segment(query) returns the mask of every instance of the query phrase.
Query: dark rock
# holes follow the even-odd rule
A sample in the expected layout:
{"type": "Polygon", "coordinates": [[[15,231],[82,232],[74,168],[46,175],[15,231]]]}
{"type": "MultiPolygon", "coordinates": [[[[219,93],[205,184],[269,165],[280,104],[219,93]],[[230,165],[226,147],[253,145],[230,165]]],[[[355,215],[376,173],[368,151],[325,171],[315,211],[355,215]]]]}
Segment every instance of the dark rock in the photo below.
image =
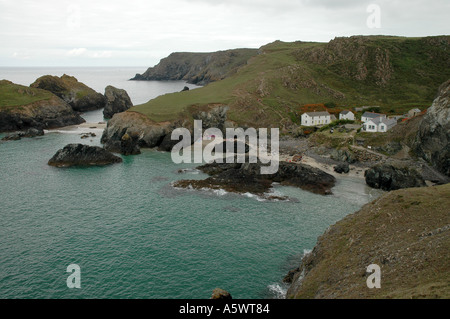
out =
{"type": "Polygon", "coordinates": [[[186,86],[185,86],[181,92],[185,92],[190,90],[190,88],[186,86]]]}
{"type": "Polygon", "coordinates": [[[368,170],[367,170],[365,174],[366,182],[370,187],[383,190],[388,191],[396,190],[406,188],[422,187],[427,186],[422,176],[414,169],[406,167],[396,167],[392,165],[386,164],[381,164],[375,166],[368,170]]]}
{"type": "Polygon", "coordinates": [[[403,147],[400,142],[397,142],[393,141],[389,143],[380,147],[376,147],[375,149],[378,153],[379,152],[385,153],[391,156],[395,155],[396,154],[401,151],[403,147]]]}
{"type": "Polygon", "coordinates": [[[330,155],[331,159],[341,162],[346,162],[350,164],[356,163],[358,161],[357,160],[354,154],[348,150],[339,150],[333,149],[333,150],[330,155]]]}
{"type": "Polygon", "coordinates": [[[439,92],[431,107],[428,110],[419,128],[413,147],[414,152],[429,163],[440,172],[450,177],[450,79],[439,88],[439,92]]]}
{"type": "Polygon", "coordinates": [[[350,168],[348,163],[341,163],[334,167],[334,171],[338,173],[339,174],[348,174],[350,172],[350,168]]]}
{"type": "Polygon", "coordinates": [[[6,141],[14,141],[19,140],[23,138],[33,138],[39,136],[43,136],[44,134],[44,130],[42,129],[31,128],[24,132],[19,132],[13,133],[8,135],[1,140],[6,141]]]}
{"type": "Polygon", "coordinates": [[[141,153],[140,148],[138,144],[139,137],[135,134],[130,135],[126,133],[122,138],[121,141],[121,149],[120,153],[127,156],[128,155],[137,155],[141,153]]]}
{"type": "Polygon", "coordinates": [[[108,86],[105,90],[106,105],[103,113],[105,118],[108,119],[112,118],[115,114],[123,112],[133,107],[131,100],[128,94],[125,90],[116,88],[112,86],[108,86]]]}
{"type": "Polygon", "coordinates": [[[102,148],[89,146],[80,144],[69,144],[63,149],[58,151],[54,156],[48,163],[48,165],[58,167],[85,166],[103,166],[122,162],[121,158],[116,156],[102,148]]]}
{"type": "Polygon", "coordinates": [[[214,300],[231,300],[232,298],[231,294],[228,292],[224,290],[218,288],[214,290],[211,299],[214,300]]]}
{"type": "Polygon", "coordinates": [[[331,189],[335,186],[336,179],[332,176],[318,169],[306,165],[282,162],[280,162],[278,173],[271,175],[261,175],[262,164],[240,164],[236,163],[230,164],[222,164],[216,163],[208,164],[198,167],[199,170],[211,176],[211,177],[205,180],[188,180],[180,181],[175,184],[176,187],[200,189],[206,188],[213,189],[224,189],[225,191],[239,193],[250,193],[259,195],[263,195],[268,192],[273,183],[279,183],[283,185],[297,187],[317,194],[326,195],[331,194],[331,189]]]}

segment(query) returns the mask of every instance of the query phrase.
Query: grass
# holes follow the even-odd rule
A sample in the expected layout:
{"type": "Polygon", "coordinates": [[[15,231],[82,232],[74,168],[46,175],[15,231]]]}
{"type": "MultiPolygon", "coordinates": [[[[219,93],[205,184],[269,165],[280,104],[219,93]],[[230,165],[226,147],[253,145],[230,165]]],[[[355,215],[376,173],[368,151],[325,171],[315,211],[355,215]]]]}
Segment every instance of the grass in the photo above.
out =
{"type": "Polygon", "coordinates": [[[31,88],[15,84],[8,81],[0,81],[0,109],[7,109],[13,107],[18,107],[30,104],[39,101],[44,100],[48,100],[53,97],[53,94],[47,91],[38,89],[31,88]]]}
{"type": "Polygon", "coordinates": [[[374,299],[385,298],[442,298],[446,299],[450,297],[450,259],[448,253],[450,242],[447,229],[449,222],[447,209],[450,204],[450,184],[441,186],[407,189],[385,194],[382,198],[367,205],[358,212],[349,216],[332,227],[320,238],[313,257],[307,261],[314,266],[308,270],[300,288],[290,292],[290,298],[331,298],[335,299],[350,298],[374,299]],[[368,289],[366,283],[368,275],[364,272],[369,264],[378,264],[381,268],[381,289],[368,289]]]}

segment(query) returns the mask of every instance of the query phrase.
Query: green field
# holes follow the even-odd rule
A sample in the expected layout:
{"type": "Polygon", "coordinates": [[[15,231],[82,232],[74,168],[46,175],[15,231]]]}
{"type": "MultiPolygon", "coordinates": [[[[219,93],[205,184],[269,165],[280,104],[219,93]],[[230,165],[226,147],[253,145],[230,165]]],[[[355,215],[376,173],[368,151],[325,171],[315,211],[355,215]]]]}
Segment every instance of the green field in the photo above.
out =
{"type": "Polygon", "coordinates": [[[3,79],[0,83],[0,108],[6,109],[4,108],[16,107],[30,104],[39,101],[43,100],[47,100],[53,97],[53,94],[47,91],[31,88],[24,86],[18,85],[3,79]]]}

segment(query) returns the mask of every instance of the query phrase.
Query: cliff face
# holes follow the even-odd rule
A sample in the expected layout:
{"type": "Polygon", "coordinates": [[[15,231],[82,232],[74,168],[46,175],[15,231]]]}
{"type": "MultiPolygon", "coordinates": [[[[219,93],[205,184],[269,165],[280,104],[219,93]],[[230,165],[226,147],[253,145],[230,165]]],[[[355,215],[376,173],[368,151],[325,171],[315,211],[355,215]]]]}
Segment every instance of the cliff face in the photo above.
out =
{"type": "Polygon", "coordinates": [[[30,128],[49,129],[79,124],[85,122],[69,105],[59,98],[49,92],[38,89],[30,88],[14,84],[8,81],[0,81],[0,90],[4,105],[0,105],[0,132],[26,130],[30,128]]]}
{"type": "Polygon", "coordinates": [[[136,75],[132,80],[183,80],[193,84],[204,85],[216,81],[221,80],[230,75],[236,73],[239,67],[247,64],[247,62],[251,57],[256,55],[258,51],[253,49],[238,49],[234,50],[222,51],[211,53],[173,53],[168,57],[161,60],[159,64],[152,68],[149,68],[145,73],[136,75]]]}
{"type": "Polygon", "coordinates": [[[317,298],[321,299],[340,298],[450,298],[450,258],[448,254],[450,247],[450,220],[448,210],[450,203],[450,184],[441,186],[425,188],[406,189],[388,193],[331,227],[319,240],[313,251],[303,259],[301,266],[287,277],[292,283],[286,298],[317,298]],[[381,267],[381,289],[368,289],[367,284],[368,274],[365,269],[374,263],[381,267]]]}
{"type": "Polygon", "coordinates": [[[421,124],[413,147],[416,154],[424,159],[442,173],[450,177],[450,80],[449,80],[440,86],[438,95],[431,106],[428,110],[421,124]]]}
{"type": "Polygon", "coordinates": [[[100,109],[105,107],[106,101],[105,97],[101,94],[96,92],[82,83],[75,78],[64,74],[62,77],[51,76],[47,75],[39,78],[30,86],[33,88],[37,88],[49,91],[62,99],[72,107],[76,112],[85,112],[100,109]]]}

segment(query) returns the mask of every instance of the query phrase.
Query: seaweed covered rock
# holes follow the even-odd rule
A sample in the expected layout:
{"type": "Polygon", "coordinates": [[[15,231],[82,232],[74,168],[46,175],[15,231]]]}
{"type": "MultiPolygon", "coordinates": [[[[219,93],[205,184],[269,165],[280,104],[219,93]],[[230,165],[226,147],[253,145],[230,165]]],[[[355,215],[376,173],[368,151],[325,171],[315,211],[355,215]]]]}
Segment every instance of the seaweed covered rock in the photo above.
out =
{"type": "Polygon", "coordinates": [[[87,166],[104,166],[117,163],[121,163],[122,159],[118,157],[106,150],[100,147],[96,147],[79,144],[70,144],[58,151],[48,163],[48,165],[58,167],[87,166]]]}

